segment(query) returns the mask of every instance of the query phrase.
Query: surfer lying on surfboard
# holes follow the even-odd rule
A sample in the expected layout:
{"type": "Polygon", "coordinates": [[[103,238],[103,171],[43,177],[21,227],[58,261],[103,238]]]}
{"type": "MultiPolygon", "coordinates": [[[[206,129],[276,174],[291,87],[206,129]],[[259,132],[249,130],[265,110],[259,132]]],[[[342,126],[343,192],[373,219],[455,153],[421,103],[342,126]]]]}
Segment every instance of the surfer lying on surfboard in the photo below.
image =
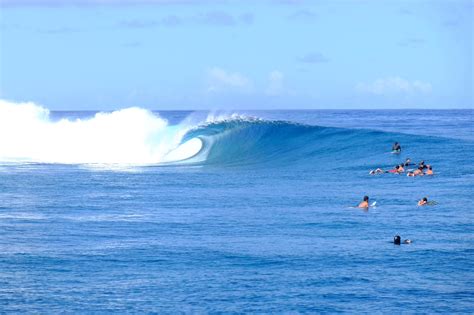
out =
{"type": "Polygon", "coordinates": [[[384,173],[388,173],[399,174],[405,172],[405,170],[403,164],[399,164],[401,165],[396,165],[393,169],[386,171],[385,171],[380,168],[378,168],[369,172],[370,175],[380,174],[384,173]]]}

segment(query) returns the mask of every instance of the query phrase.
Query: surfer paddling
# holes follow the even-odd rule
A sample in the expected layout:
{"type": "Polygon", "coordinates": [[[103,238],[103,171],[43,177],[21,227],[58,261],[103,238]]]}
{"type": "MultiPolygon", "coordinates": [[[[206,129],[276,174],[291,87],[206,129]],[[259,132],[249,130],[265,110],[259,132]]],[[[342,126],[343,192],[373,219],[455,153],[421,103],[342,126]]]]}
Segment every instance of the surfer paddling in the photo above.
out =
{"type": "Polygon", "coordinates": [[[422,198],[424,199],[419,200],[417,205],[420,206],[424,206],[428,205],[428,201],[426,197],[422,198]]]}

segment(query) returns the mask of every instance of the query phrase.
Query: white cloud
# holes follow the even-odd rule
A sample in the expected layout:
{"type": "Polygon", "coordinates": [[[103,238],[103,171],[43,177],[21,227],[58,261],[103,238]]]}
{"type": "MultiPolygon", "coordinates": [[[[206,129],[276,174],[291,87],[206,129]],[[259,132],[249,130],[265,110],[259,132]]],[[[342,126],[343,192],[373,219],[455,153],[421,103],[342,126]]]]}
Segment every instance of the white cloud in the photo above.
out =
{"type": "Polygon", "coordinates": [[[208,91],[213,92],[226,89],[248,89],[251,85],[250,80],[242,74],[235,72],[229,72],[221,68],[213,67],[208,72],[209,82],[208,91]]]}
{"type": "Polygon", "coordinates": [[[283,90],[284,75],[280,71],[274,70],[269,75],[269,84],[266,90],[266,94],[271,95],[276,95],[280,94],[283,90]]]}
{"type": "Polygon", "coordinates": [[[429,93],[432,91],[432,87],[430,83],[425,82],[417,80],[411,81],[398,77],[387,77],[378,79],[370,83],[361,82],[356,85],[356,90],[360,92],[368,93],[377,95],[381,95],[401,93],[409,94],[418,93],[429,93]]]}

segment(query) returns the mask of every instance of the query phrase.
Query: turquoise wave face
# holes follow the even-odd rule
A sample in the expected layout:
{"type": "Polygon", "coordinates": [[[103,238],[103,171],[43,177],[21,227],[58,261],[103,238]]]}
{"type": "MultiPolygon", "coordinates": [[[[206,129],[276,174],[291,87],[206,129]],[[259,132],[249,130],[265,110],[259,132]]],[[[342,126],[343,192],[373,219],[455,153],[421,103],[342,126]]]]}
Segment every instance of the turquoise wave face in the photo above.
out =
{"type": "Polygon", "coordinates": [[[325,170],[329,169],[365,167],[391,167],[395,164],[391,150],[391,145],[396,141],[403,143],[401,156],[405,158],[410,157],[415,161],[426,159],[435,160],[440,163],[447,160],[452,160],[454,152],[460,155],[466,154],[465,146],[469,144],[463,141],[430,136],[425,136],[357,129],[314,126],[282,121],[274,121],[255,119],[235,119],[205,124],[191,130],[183,137],[183,143],[197,137],[203,141],[203,148],[198,154],[187,162],[218,166],[299,167],[312,166],[325,170]],[[405,149],[409,149],[410,156],[404,154],[405,149]]]}

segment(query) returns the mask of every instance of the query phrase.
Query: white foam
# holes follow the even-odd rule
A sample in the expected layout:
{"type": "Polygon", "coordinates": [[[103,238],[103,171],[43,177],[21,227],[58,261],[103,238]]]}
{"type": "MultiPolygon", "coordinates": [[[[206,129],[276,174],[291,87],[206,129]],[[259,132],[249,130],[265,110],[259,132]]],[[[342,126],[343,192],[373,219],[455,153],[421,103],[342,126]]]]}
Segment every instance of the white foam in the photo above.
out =
{"type": "Polygon", "coordinates": [[[107,113],[98,113],[90,119],[84,119],[51,121],[49,110],[33,103],[17,103],[0,100],[0,162],[30,162],[76,164],[154,164],[162,162],[170,162],[186,159],[197,154],[202,146],[202,142],[198,139],[189,141],[179,147],[181,139],[192,126],[184,124],[170,126],[166,120],[147,110],[134,107],[107,113]]]}

